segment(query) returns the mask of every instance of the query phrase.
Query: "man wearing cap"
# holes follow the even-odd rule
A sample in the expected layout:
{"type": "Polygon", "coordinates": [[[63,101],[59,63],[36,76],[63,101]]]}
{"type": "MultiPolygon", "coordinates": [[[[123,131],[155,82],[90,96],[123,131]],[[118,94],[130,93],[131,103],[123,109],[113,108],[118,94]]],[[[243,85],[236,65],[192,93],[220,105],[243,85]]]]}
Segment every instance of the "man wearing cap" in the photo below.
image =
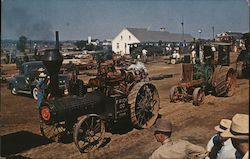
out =
{"type": "Polygon", "coordinates": [[[37,86],[36,86],[38,89],[37,95],[38,99],[38,107],[39,109],[45,97],[45,90],[50,81],[46,74],[45,75],[45,70],[44,68],[40,68],[36,71],[38,71],[38,79],[37,86]]]}
{"type": "Polygon", "coordinates": [[[162,144],[159,148],[155,150],[151,156],[150,155],[149,159],[177,159],[196,158],[205,158],[207,154],[206,155],[206,151],[203,147],[196,145],[184,140],[177,140],[175,141],[171,140],[172,126],[172,122],[167,119],[158,119],[153,127],[154,133],[156,140],[162,144]]]}
{"type": "Polygon", "coordinates": [[[231,138],[233,146],[235,147],[242,157],[242,159],[248,159],[249,153],[249,115],[243,114],[237,114],[233,116],[232,121],[230,128],[221,133],[221,136],[225,138],[231,138]]]}
{"type": "Polygon", "coordinates": [[[142,51],[142,62],[146,63],[147,59],[147,50],[144,48],[142,51]]]}
{"type": "Polygon", "coordinates": [[[215,159],[230,159],[239,158],[239,154],[235,152],[237,151],[236,150],[233,146],[230,138],[226,138],[222,137],[221,136],[220,134],[230,127],[231,123],[231,120],[227,119],[221,119],[220,124],[214,127],[217,132],[217,134],[213,136],[210,140],[207,145],[207,150],[209,153],[209,157],[206,158],[209,159],[207,158],[215,159]]]}

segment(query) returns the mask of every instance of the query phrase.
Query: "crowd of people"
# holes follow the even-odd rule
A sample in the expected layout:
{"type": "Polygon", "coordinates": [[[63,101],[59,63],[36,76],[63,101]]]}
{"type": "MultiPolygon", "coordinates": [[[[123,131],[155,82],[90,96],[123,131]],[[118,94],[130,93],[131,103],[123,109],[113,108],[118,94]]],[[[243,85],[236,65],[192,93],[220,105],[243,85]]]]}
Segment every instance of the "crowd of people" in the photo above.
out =
{"type": "Polygon", "coordinates": [[[218,132],[212,136],[208,143],[206,149],[198,145],[193,144],[188,141],[184,140],[171,140],[172,128],[172,124],[170,119],[162,118],[158,119],[153,127],[154,135],[157,141],[163,144],[159,148],[155,150],[149,158],[150,159],[190,159],[188,158],[197,159],[248,159],[249,157],[249,115],[245,114],[235,114],[232,119],[222,119],[218,125],[213,128],[218,132]]]}

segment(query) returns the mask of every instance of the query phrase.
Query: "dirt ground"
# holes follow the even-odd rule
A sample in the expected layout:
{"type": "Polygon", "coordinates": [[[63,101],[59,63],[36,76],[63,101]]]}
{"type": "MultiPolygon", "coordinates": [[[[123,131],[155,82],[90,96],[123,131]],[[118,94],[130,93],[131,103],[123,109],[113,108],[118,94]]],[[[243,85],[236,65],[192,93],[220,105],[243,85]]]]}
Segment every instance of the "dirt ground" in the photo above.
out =
{"type": "MultiPolygon", "coordinates": [[[[133,129],[118,133],[106,133],[106,144],[98,150],[88,154],[81,154],[77,149],[71,140],[64,143],[59,143],[51,142],[42,137],[39,128],[39,118],[35,100],[26,95],[21,95],[13,96],[7,88],[6,84],[1,83],[1,119],[0,123],[1,147],[1,156],[13,158],[68,158],[102,158],[141,159],[148,158],[154,150],[161,146],[156,141],[151,130],[147,129],[139,130],[133,129]]],[[[173,139],[185,139],[193,143],[205,147],[209,139],[215,132],[214,127],[219,123],[220,119],[225,118],[231,119],[234,114],[239,113],[249,114],[249,79],[238,79],[237,82],[236,94],[232,97],[217,97],[210,95],[206,96],[204,103],[198,107],[194,107],[191,102],[170,103],[169,96],[169,89],[178,82],[181,76],[181,64],[171,65],[166,63],[162,60],[157,59],[146,65],[150,75],[165,73],[173,74],[173,78],[166,78],[161,80],[157,80],[152,81],[156,86],[159,92],[161,109],[160,114],[164,117],[170,118],[173,122],[173,139]]],[[[17,72],[14,65],[2,65],[6,73],[5,77],[10,77],[13,73],[17,72]]],[[[232,56],[233,57],[232,66],[235,66],[234,60],[238,53],[233,53],[232,56]]]]}

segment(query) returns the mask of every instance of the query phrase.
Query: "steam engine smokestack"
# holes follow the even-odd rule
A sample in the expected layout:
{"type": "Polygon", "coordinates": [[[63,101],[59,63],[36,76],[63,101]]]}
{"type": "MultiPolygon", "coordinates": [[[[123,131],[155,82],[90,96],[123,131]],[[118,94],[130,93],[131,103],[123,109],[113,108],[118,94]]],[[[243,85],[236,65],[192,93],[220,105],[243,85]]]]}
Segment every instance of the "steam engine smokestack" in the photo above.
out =
{"type": "Polygon", "coordinates": [[[61,95],[61,94],[59,90],[59,84],[58,75],[61,65],[62,65],[63,57],[60,53],[59,50],[59,33],[60,32],[56,31],[56,47],[55,49],[51,49],[45,50],[44,56],[42,58],[43,63],[47,70],[50,76],[50,80],[51,80],[50,84],[51,96],[53,97],[57,97],[61,95]]]}
{"type": "Polygon", "coordinates": [[[59,52],[59,32],[57,31],[55,32],[56,38],[56,48],[59,52]]]}

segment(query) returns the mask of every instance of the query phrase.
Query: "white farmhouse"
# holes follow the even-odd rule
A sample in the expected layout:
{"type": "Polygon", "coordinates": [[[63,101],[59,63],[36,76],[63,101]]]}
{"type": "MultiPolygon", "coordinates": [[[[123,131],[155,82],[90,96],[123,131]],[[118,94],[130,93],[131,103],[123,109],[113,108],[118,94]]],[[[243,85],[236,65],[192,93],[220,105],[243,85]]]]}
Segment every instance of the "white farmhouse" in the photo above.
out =
{"type": "Polygon", "coordinates": [[[189,42],[193,41],[193,37],[189,34],[182,34],[174,33],[170,33],[164,30],[160,31],[152,31],[148,30],[145,28],[124,28],[112,41],[112,50],[116,53],[123,55],[126,54],[130,54],[130,44],[134,44],[150,42],[158,42],[160,41],[172,43],[175,42],[180,42],[184,41],[189,42]]]}

